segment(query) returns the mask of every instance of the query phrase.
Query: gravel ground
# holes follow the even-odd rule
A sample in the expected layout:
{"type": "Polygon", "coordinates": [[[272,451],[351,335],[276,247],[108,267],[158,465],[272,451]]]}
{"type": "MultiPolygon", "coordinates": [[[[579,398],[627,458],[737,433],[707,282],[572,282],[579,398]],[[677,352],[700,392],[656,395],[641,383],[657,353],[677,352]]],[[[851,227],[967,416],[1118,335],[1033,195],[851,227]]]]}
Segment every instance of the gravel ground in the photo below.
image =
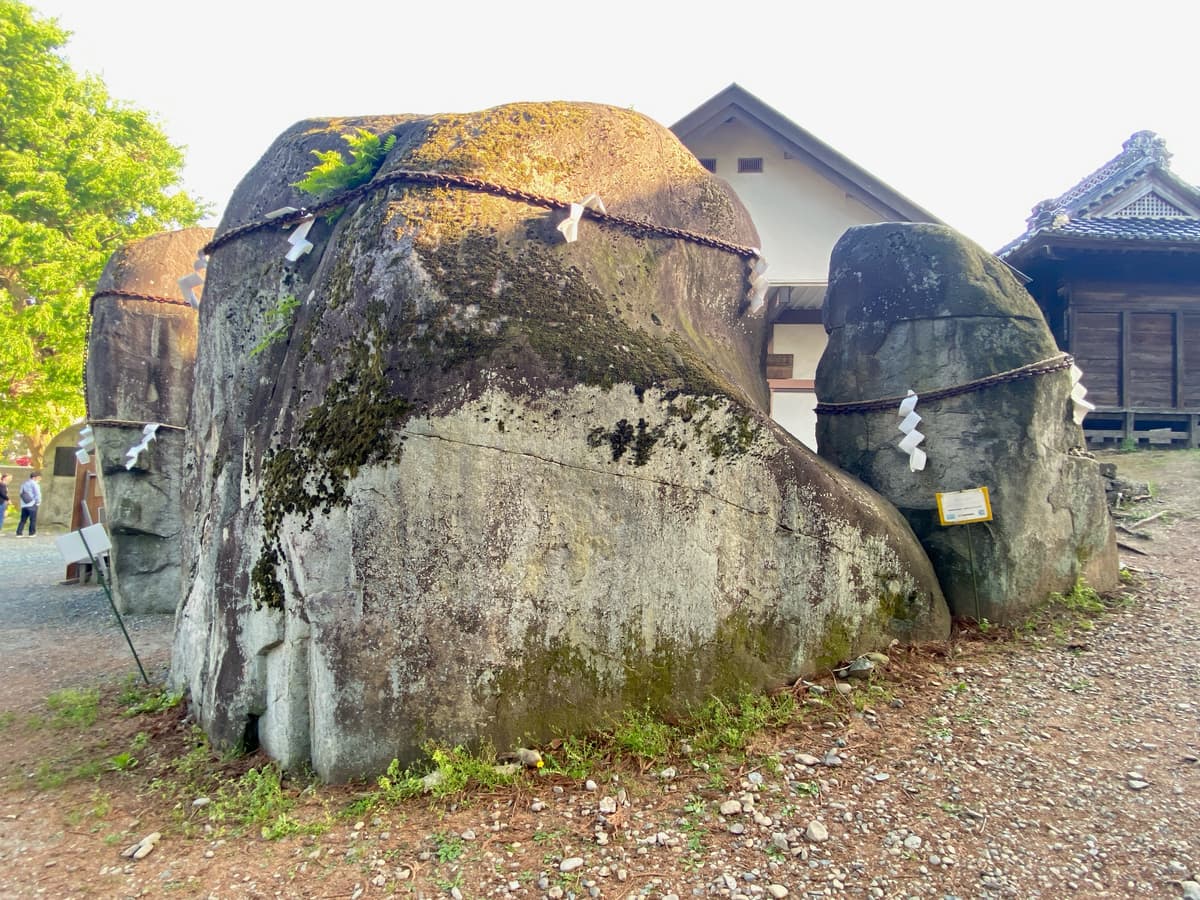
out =
{"type": "MultiPolygon", "coordinates": [[[[94,583],[63,585],[66,570],[55,544],[55,534],[43,530],[33,537],[15,537],[10,525],[0,535],[0,670],[7,690],[0,702],[0,711],[27,707],[59,688],[94,683],[96,675],[128,669],[137,675],[137,667],[102,589],[94,583]]],[[[164,615],[125,616],[125,626],[149,676],[162,678],[168,658],[174,617],[164,615]]]]}
{"type": "MultiPolygon", "coordinates": [[[[580,782],[553,774],[531,776],[521,788],[479,793],[445,807],[419,800],[377,809],[358,820],[340,813],[355,791],[323,787],[305,794],[296,816],[329,823],[324,833],[271,841],[185,828],[132,777],[108,776],[99,784],[113,810],[91,829],[71,825],[78,810],[95,804],[93,785],[42,792],[21,781],[28,748],[0,747],[0,897],[51,896],[341,897],[564,898],[930,898],[1200,898],[1200,549],[1200,530],[1187,514],[1200,503],[1197,455],[1175,452],[1158,497],[1144,511],[1168,513],[1121,539],[1140,550],[1123,556],[1137,577],[1124,602],[1102,616],[1072,616],[1019,639],[997,632],[910,651],[894,650],[882,678],[842,696],[828,676],[798,697],[815,705],[806,723],[764,736],[747,763],[715,770],[710,757],[687,751],[647,767],[602,765],[580,782]],[[159,847],[137,863],[118,857],[118,850],[153,831],[165,834],[159,847]]],[[[0,710],[32,708],[54,687],[125,675],[134,669],[101,592],[91,586],[60,586],[61,568],[49,537],[24,542],[0,536],[0,659],[9,687],[0,710]]],[[[142,616],[129,621],[139,651],[160,672],[169,648],[169,617],[142,616]]],[[[38,737],[9,729],[7,745],[38,737]]]]}

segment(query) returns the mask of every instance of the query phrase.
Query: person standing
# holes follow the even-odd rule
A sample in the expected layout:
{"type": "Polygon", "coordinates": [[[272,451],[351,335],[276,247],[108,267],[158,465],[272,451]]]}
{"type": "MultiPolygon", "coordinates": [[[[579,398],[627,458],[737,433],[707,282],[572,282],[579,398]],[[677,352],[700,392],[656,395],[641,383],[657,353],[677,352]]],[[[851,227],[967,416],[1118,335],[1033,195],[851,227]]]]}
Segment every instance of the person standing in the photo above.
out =
{"type": "Polygon", "coordinates": [[[42,499],[39,483],[41,476],[40,471],[32,471],[19,490],[20,512],[20,518],[16,532],[16,536],[21,536],[26,523],[29,522],[29,537],[35,536],[36,532],[37,513],[42,499]]]}
{"type": "Polygon", "coordinates": [[[6,516],[6,512],[10,501],[8,485],[12,475],[4,473],[0,475],[0,531],[2,531],[6,516]]]}

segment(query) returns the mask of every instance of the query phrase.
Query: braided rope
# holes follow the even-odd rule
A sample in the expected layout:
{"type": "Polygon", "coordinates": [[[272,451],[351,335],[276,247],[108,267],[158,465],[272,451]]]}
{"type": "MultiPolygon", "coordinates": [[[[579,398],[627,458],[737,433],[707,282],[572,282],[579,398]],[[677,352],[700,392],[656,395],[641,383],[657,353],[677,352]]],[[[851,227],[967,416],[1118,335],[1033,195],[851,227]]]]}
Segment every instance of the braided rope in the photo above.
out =
{"type": "MultiPolygon", "coordinates": [[[[87,424],[90,425],[98,425],[118,427],[142,428],[151,423],[108,418],[94,419],[89,418],[87,424]]],[[[155,423],[160,428],[182,431],[187,431],[186,427],[182,426],[163,423],[155,423]]]]}
{"type": "MultiPolygon", "coordinates": [[[[508,187],[479,179],[449,173],[402,169],[397,170],[310,207],[269,218],[263,218],[232,227],[205,245],[201,252],[207,255],[235,239],[267,227],[285,227],[345,205],[370,193],[401,183],[423,184],[435,187],[455,188],[494,195],[530,205],[549,209],[570,210],[571,202],[508,187]]],[[[684,229],[658,225],[648,221],[585,208],[582,215],[601,223],[614,226],[636,234],[676,238],[731,253],[746,259],[755,259],[761,255],[758,249],[737,244],[708,235],[684,229]]]]}
{"type": "Polygon", "coordinates": [[[95,301],[100,298],[111,297],[121,299],[132,299],[172,305],[191,306],[187,301],[180,298],[173,298],[142,293],[115,289],[96,291],[91,297],[89,303],[89,312],[93,306],[95,301]]]}
{"type": "MultiPolygon", "coordinates": [[[[1016,381],[1070,368],[1074,361],[1070,354],[1063,353],[1058,356],[978,379],[959,385],[934,391],[915,391],[921,403],[926,403],[977,391],[994,385],[1016,381]]],[[[817,414],[834,415],[895,409],[906,397],[897,396],[867,401],[860,401],[841,403],[818,403],[815,409],[817,414]]]]}

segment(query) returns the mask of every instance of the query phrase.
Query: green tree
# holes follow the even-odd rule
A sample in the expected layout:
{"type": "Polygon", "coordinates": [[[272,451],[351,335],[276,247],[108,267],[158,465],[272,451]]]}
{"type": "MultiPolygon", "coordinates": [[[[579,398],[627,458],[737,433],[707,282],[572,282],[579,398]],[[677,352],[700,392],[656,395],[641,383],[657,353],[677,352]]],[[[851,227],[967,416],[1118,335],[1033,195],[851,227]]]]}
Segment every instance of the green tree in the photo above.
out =
{"type": "Polygon", "coordinates": [[[82,377],[90,294],[109,256],[122,245],[160,231],[194,225],[207,213],[205,206],[179,189],[183,155],[148,114],[111,98],[99,78],[77,75],[60,54],[69,36],[51,19],[38,19],[30,8],[15,0],[0,0],[0,449],[27,449],[38,466],[48,440],[84,412],[82,377]]]}

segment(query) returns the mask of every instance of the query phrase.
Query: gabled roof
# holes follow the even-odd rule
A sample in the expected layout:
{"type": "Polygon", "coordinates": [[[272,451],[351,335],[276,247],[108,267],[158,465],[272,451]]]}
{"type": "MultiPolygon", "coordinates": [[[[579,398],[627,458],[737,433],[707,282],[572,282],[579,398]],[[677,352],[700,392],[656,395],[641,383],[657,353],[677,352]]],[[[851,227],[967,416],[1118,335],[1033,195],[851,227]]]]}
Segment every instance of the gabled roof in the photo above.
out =
{"type": "Polygon", "coordinates": [[[899,221],[927,222],[941,224],[940,220],[778,112],[738,85],[734,83],[676,122],[671,129],[685,145],[734,118],[772,134],[792,153],[850,194],[881,214],[899,221]]]}
{"type": "Polygon", "coordinates": [[[1150,131],[1138,131],[1125,142],[1121,152],[1061,195],[1038,203],[1027,220],[1027,230],[996,253],[1005,260],[1018,259],[1037,246],[1055,243],[1139,242],[1143,244],[1158,242],[1166,248],[1200,249],[1200,190],[1177,177],[1169,168],[1170,155],[1162,138],[1150,131]]]}

